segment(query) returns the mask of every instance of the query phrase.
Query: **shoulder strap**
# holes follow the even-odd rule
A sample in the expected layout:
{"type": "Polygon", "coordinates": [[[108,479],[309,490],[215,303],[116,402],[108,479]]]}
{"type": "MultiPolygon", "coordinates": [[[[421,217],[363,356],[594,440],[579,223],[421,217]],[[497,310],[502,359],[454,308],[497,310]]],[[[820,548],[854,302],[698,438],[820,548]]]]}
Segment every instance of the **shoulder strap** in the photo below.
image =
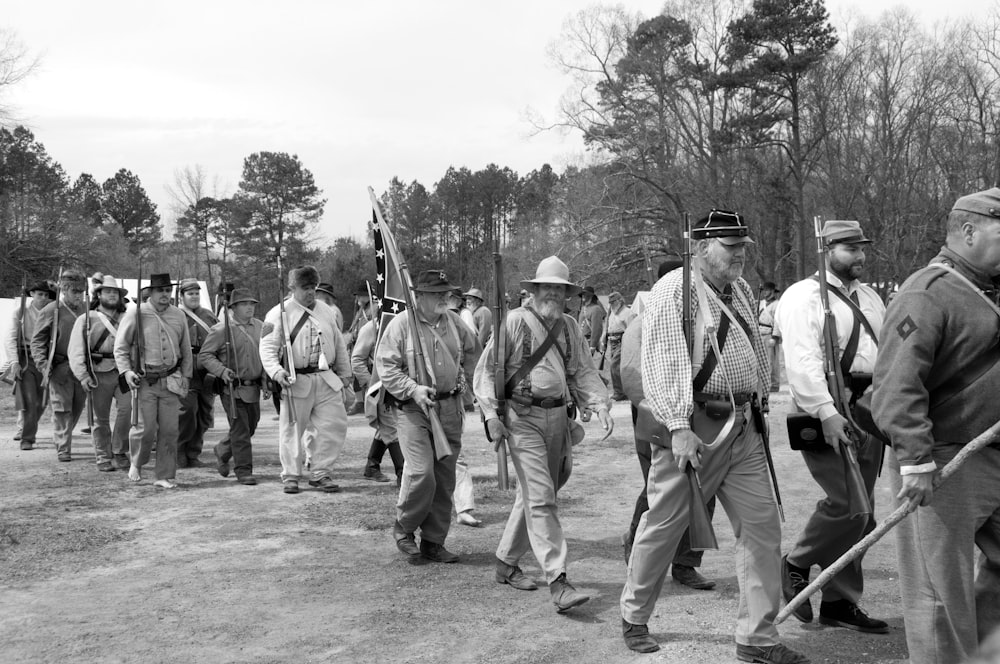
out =
{"type": "Polygon", "coordinates": [[[970,288],[1000,317],[1000,308],[983,293],[976,285],[950,265],[938,262],[940,263],[932,263],[927,267],[942,269],[956,276],[959,280],[970,288]]]}
{"type": "Polygon", "coordinates": [[[95,343],[91,346],[90,351],[94,353],[100,352],[100,349],[104,342],[110,335],[110,331],[105,325],[105,328],[95,343]]]}
{"type": "Polygon", "coordinates": [[[185,307],[180,307],[183,312],[193,321],[203,328],[207,333],[211,330],[210,326],[206,323],[198,316],[193,312],[185,307]]]}
{"type": "Polygon", "coordinates": [[[290,340],[290,343],[294,343],[295,339],[310,316],[310,313],[307,309],[302,315],[291,331],[289,336],[290,340]]]}
{"type": "MultiPolygon", "coordinates": [[[[878,344],[878,337],[874,331],[873,327],[858,305],[847,296],[837,287],[827,281],[828,292],[832,292],[839,299],[850,308],[855,318],[871,337],[877,346],[878,344]]],[[[818,282],[818,275],[813,275],[812,278],[818,282]]]]}
{"type": "MultiPolygon", "coordinates": [[[[511,377],[505,385],[505,391],[508,395],[512,393],[513,389],[541,360],[555,342],[562,328],[565,324],[562,315],[551,328],[546,326],[543,319],[532,309],[528,306],[528,310],[536,315],[547,333],[546,337],[534,352],[528,357],[511,377]]],[[[564,354],[560,350],[560,355],[564,354]]]]}

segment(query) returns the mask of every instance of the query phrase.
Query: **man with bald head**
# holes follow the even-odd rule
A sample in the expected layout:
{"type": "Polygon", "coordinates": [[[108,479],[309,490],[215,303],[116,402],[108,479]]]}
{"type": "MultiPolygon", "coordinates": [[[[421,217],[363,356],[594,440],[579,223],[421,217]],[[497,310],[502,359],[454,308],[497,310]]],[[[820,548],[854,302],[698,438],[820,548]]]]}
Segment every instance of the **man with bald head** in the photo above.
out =
{"type": "Polygon", "coordinates": [[[932,484],[936,473],[968,443],[997,420],[996,395],[1000,392],[999,311],[996,304],[1000,264],[1000,189],[994,188],[957,199],[948,217],[946,244],[930,264],[906,279],[887,311],[874,377],[873,413],[876,424],[892,443],[887,472],[898,504],[908,503],[916,510],[896,527],[900,587],[909,656],[912,664],[951,664],[975,656],[980,644],[1000,623],[1000,443],[986,447],[935,490],[932,484]]]}

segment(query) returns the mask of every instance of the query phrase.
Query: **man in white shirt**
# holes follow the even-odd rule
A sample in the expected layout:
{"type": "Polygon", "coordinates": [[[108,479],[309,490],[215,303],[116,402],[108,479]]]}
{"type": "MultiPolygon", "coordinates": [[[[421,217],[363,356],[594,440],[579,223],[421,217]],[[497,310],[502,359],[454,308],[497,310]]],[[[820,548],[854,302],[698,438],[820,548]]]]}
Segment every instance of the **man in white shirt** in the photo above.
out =
{"type": "MultiPolygon", "coordinates": [[[[883,454],[882,442],[860,432],[851,432],[848,420],[836,409],[824,372],[824,313],[817,274],[791,285],[782,297],[775,322],[781,331],[786,371],[793,399],[800,410],[822,422],[823,439],[814,448],[801,451],[807,468],[826,495],[808,521],[791,551],[782,560],[782,588],[786,602],[807,586],[811,566],[827,567],[874,528],[875,517],[851,518],[840,442],[851,443],[852,435],[858,440],[857,458],[870,503],[883,454]]],[[[850,406],[870,385],[885,308],[876,291],[858,281],[866,261],[865,248],[869,243],[857,221],[829,220],[822,229],[826,252],[824,276],[828,284],[830,307],[836,321],[837,344],[844,352],[840,359],[845,381],[851,392],[850,406]]],[[[835,576],[823,590],[819,623],[871,633],[887,633],[886,622],[868,617],[857,605],[863,590],[861,558],[835,576]]],[[[806,601],[792,614],[802,622],[812,622],[812,606],[806,601]]]]}

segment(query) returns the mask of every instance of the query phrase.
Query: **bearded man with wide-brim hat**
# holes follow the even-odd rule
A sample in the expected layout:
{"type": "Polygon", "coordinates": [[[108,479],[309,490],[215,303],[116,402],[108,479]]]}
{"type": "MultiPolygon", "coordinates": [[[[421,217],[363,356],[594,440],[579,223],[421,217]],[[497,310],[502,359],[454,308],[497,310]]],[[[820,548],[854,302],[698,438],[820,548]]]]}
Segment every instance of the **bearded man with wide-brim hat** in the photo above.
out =
{"type": "Polygon", "coordinates": [[[82,273],[74,270],[65,270],[60,277],[60,297],[55,301],[50,303],[40,312],[31,343],[31,350],[36,365],[44,377],[48,373],[48,392],[53,413],[53,436],[59,461],[67,462],[72,460],[71,451],[73,430],[86,404],[86,396],[80,383],[73,374],[68,363],[69,342],[76,319],[86,311],[84,298],[87,288],[86,279],[82,273]]]}
{"type": "Polygon", "coordinates": [[[229,293],[226,311],[221,314],[230,318],[228,327],[225,318],[213,327],[199,351],[199,363],[225,385],[220,398],[229,423],[229,433],[213,448],[220,476],[228,477],[232,460],[238,483],[249,486],[256,485],[257,481],[253,474],[252,451],[252,438],[260,418],[260,402],[262,394],[267,400],[266,377],[258,350],[263,326],[262,321],[254,317],[255,307],[259,302],[246,289],[238,288],[229,293]]]}
{"type": "Polygon", "coordinates": [[[540,262],[534,278],[520,282],[533,295],[529,304],[508,312],[504,330],[506,346],[505,369],[507,410],[507,422],[498,419],[493,346],[497,339],[490,339],[475,370],[475,391],[492,441],[499,441],[506,437],[517,478],[518,492],[496,553],[495,581],[520,590],[534,590],[538,586],[520,570],[519,560],[531,549],[542,570],[558,613],[563,613],[590,600],[588,595],[578,592],[567,580],[567,544],[558,515],[557,492],[568,479],[572,463],[572,445],[578,442],[583,429],[568,417],[568,406],[596,412],[601,423],[609,432],[613,427],[608,392],[597,372],[588,345],[576,320],[563,313],[566,297],[579,293],[581,289],[570,281],[568,267],[555,255],[540,262]]]}
{"type": "Polygon", "coordinates": [[[168,273],[151,274],[148,286],[148,300],[129,309],[123,318],[114,345],[115,360],[120,373],[131,390],[138,392],[138,422],[129,435],[130,460],[129,481],[138,482],[142,479],[142,468],[149,460],[154,444],[156,449],[154,486],[167,489],[176,487],[178,425],[181,399],[187,394],[193,366],[189,333],[186,316],[170,302],[175,284],[168,273]]]}
{"type": "Polygon", "coordinates": [[[39,419],[44,408],[44,390],[41,373],[35,363],[31,351],[31,342],[40,312],[56,297],[55,288],[49,281],[41,280],[26,287],[23,293],[25,300],[23,311],[19,306],[15,311],[12,322],[7,331],[4,341],[8,363],[3,373],[12,377],[14,381],[15,404],[19,412],[20,450],[32,450],[34,447],[39,419]]]}
{"type": "Polygon", "coordinates": [[[92,435],[97,471],[129,470],[128,434],[130,425],[131,401],[128,390],[122,391],[119,385],[119,374],[114,354],[114,346],[121,317],[125,310],[122,302],[127,292],[113,276],[101,275],[101,283],[95,285],[91,309],[77,319],[74,325],[69,346],[69,363],[72,371],[91,400],[94,416],[92,435]],[[116,413],[114,431],[110,425],[111,409],[114,405],[116,413]]]}
{"type": "Polygon", "coordinates": [[[444,547],[450,527],[457,458],[461,451],[464,416],[462,396],[471,380],[472,372],[481,349],[474,334],[448,306],[449,295],[455,288],[442,270],[426,270],[418,275],[414,290],[416,330],[411,330],[411,315],[397,315],[387,324],[375,353],[375,371],[382,381],[386,400],[397,409],[397,433],[405,461],[393,532],[397,547],[412,563],[427,562],[456,563],[459,557],[444,547]],[[436,411],[452,453],[440,459],[436,457],[428,409],[436,411]],[[431,386],[417,381],[425,373],[430,375],[431,386]],[[415,354],[414,337],[421,351],[415,354]],[[421,539],[419,547],[416,542],[417,530],[421,539]],[[416,367],[421,357],[425,367],[416,367]]]}

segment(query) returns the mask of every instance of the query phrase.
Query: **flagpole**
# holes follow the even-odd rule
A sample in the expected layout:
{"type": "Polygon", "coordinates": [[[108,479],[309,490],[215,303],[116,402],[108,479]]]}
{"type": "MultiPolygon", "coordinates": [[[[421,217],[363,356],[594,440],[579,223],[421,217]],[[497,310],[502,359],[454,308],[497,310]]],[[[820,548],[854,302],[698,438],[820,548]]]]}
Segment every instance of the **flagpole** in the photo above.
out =
{"type": "MultiPolygon", "coordinates": [[[[426,361],[426,354],[418,330],[419,323],[416,316],[416,308],[412,292],[412,281],[407,267],[384,218],[373,188],[368,187],[373,213],[373,220],[382,235],[383,248],[387,256],[392,255],[397,277],[400,282],[414,352],[418,381],[422,385],[433,387],[426,361]]],[[[442,459],[452,454],[452,450],[449,444],[438,414],[434,407],[423,406],[423,411],[430,421],[436,459],[442,459]]],[[[385,287],[388,287],[390,276],[386,270],[385,287]]]]}

